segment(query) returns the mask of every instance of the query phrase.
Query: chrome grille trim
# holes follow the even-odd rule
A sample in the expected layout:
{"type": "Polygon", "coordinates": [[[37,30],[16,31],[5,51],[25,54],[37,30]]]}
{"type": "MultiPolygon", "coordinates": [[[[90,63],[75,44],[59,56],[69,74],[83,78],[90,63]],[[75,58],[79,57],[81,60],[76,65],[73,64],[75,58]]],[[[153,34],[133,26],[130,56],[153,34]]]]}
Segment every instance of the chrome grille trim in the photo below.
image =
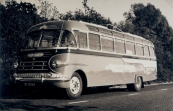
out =
{"type": "Polygon", "coordinates": [[[36,78],[47,77],[51,77],[51,74],[49,73],[20,73],[22,74],[17,74],[16,77],[27,78],[36,78]]]}
{"type": "Polygon", "coordinates": [[[44,62],[44,63],[48,61],[34,61],[30,62],[32,61],[28,61],[26,62],[20,62],[23,63],[29,63],[40,62],[44,62]]]}
{"type": "Polygon", "coordinates": [[[48,70],[48,66],[47,61],[23,61],[25,62],[21,62],[20,65],[19,70],[48,70]]]}
{"type": "Polygon", "coordinates": [[[34,70],[38,71],[39,70],[43,70],[47,71],[49,69],[18,69],[21,71],[22,70],[26,71],[27,70],[34,70]]]}
{"type": "MultiPolygon", "coordinates": [[[[22,65],[20,66],[25,67],[33,67],[33,65],[26,65],[28,66],[22,65]]],[[[34,65],[35,66],[48,66],[46,65],[34,65]]]]}

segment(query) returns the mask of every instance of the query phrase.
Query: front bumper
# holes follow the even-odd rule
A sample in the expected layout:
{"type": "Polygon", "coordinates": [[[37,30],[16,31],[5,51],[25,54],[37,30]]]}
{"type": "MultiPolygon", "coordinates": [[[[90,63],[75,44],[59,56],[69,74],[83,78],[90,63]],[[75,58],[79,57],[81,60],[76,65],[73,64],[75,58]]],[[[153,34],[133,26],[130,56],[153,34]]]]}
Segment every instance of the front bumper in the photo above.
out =
{"type": "Polygon", "coordinates": [[[14,77],[15,82],[19,83],[22,82],[20,83],[27,82],[36,83],[47,84],[52,85],[59,88],[69,88],[69,86],[70,78],[68,78],[62,74],[58,73],[59,74],[51,73],[16,73],[15,72],[14,77]]]}

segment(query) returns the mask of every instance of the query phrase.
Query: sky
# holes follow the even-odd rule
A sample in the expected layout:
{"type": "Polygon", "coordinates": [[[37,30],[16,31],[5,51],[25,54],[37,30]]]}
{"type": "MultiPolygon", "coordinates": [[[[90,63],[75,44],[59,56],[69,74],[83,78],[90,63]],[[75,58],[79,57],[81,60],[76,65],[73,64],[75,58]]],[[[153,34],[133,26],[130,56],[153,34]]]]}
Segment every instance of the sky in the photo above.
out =
{"type": "MultiPolygon", "coordinates": [[[[120,21],[125,19],[123,15],[124,12],[128,12],[130,10],[131,4],[138,3],[142,3],[145,5],[147,5],[147,3],[151,3],[153,5],[162,12],[162,16],[163,14],[167,19],[169,24],[173,29],[173,0],[87,0],[87,5],[90,7],[92,7],[103,16],[110,19],[112,22],[116,22],[116,23],[120,22],[120,21]]],[[[83,0],[46,0],[50,2],[48,3],[53,3],[53,6],[56,6],[58,11],[61,13],[65,13],[68,11],[72,11],[72,12],[76,10],[76,9],[80,9],[84,10],[83,6],[82,4],[83,0]]],[[[34,4],[38,5],[38,0],[15,0],[19,2],[21,1],[24,2],[30,2],[34,4]]],[[[0,0],[0,2],[4,4],[5,2],[5,0],[0,0]]]]}

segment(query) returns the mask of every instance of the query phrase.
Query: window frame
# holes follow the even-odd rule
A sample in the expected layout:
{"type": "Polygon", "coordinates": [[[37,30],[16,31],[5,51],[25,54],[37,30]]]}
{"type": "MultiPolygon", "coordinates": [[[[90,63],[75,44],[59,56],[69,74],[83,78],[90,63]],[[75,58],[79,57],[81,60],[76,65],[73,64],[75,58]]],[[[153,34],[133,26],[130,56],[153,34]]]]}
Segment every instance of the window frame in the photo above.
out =
{"type": "Polygon", "coordinates": [[[150,53],[149,46],[147,45],[143,45],[144,49],[144,56],[146,57],[150,57],[150,53]],[[146,55],[146,49],[145,51],[146,46],[148,50],[148,55],[146,55]]]}
{"type": "Polygon", "coordinates": [[[101,41],[101,47],[102,51],[104,51],[103,48],[103,44],[102,39],[107,38],[104,40],[110,40],[110,42],[112,38],[112,51],[108,50],[110,51],[104,50],[107,52],[114,52],[114,38],[112,37],[110,37],[106,35],[101,35],[101,39],[100,37],[101,41]]]}
{"type": "MultiPolygon", "coordinates": [[[[124,54],[131,55],[136,55],[136,52],[135,41],[131,41],[127,40],[125,42],[125,48],[126,46],[125,50],[126,48],[126,53],[124,54]],[[132,50],[132,54],[128,53],[127,52],[127,45],[128,43],[133,44],[134,44],[134,53],[132,50]]],[[[130,49],[130,51],[131,51],[131,50],[130,49]]]]}
{"type": "Polygon", "coordinates": [[[144,51],[144,49],[143,44],[137,43],[135,45],[136,55],[139,56],[144,56],[144,51]],[[137,50],[137,46],[140,46],[138,45],[142,46],[142,52],[143,54],[141,55],[139,55],[137,50]]]}
{"type": "MultiPolygon", "coordinates": [[[[64,32],[66,31],[72,33],[70,34],[74,36],[73,37],[75,41],[74,40],[75,44],[75,47],[72,48],[77,48],[78,46],[78,42],[77,44],[78,41],[74,33],[74,31],[69,30],[64,30],[60,33],[62,33],[61,38],[59,40],[60,47],[65,47],[60,45],[62,45],[61,41],[62,43],[62,39],[64,35],[64,32]]],[[[71,46],[65,46],[68,47],[73,47],[71,46]]],[[[77,31],[77,30],[76,29],[76,31],[77,31]]]]}
{"type": "Polygon", "coordinates": [[[87,49],[89,48],[88,39],[88,33],[84,31],[80,31],[79,29],[77,38],[78,44],[78,48],[87,49]],[[81,33],[87,34],[86,35],[86,48],[80,47],[80,42],[79,38],[81,33]]]}
{"type": "Polygon", "coordinates": [[[88,32],[88,46],[90,50],[101,51],[102,51],[101,42],[101,38],[100,34],[95,33],[91,32],[88,32]],[[98,35],[99,39],[99,50],[93,49],[91,49],[90,42],[90,34],[97,35],[98,35]]]}
{"type": "Polygon", "coordinates": [[[117,53],[122,54],[126,54],[126,48],[125,43],[126,41],[122,39],[114,38],[114,52],[117,53]],[[118,52],[117,51],[115,47],[116,45],[116,40],[121,41],[122,44],[123,42],[124,49],[124,53],[118,52]]]}
{"type": "Polygon", "coordinates": [[[154,47],[149,46],[149,52],[150,56],[149,54],[150,57],[155,57],[155,52],[154,47]],[[152,50],[151,51],[151,49],[152,49],[152,50]]]}

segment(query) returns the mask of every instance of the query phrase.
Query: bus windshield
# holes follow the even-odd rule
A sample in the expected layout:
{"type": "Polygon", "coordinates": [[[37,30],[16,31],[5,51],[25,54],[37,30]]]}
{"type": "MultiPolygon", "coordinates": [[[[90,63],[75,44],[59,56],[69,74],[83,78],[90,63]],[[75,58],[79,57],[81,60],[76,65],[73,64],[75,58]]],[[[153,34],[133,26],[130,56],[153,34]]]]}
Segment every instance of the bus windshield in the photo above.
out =
{"type": "Polygon", "coordinates": [[[42,30],[38,31],[35,31],[28,34],[28,46],[27,48],[29,49],[41,47],[42,48],[55,47],[59,46],[60,47],[77,47],[77,44],[73,34],[70,31],[64,30],[60,41],[60,44],[58,44],[59,36],[60,38],[60,32],[62,31],[58,30],[42,30]]]}
{"type": "Polygon", "coordinates": [[[28,47],[26,48],[32,49],[30,48],[43,47],[57,47],[58,41],[60,34],[60,30],[38,30],[40,31],[35,31],[28,34],[29,41],[28,42],[28,47]]]}

